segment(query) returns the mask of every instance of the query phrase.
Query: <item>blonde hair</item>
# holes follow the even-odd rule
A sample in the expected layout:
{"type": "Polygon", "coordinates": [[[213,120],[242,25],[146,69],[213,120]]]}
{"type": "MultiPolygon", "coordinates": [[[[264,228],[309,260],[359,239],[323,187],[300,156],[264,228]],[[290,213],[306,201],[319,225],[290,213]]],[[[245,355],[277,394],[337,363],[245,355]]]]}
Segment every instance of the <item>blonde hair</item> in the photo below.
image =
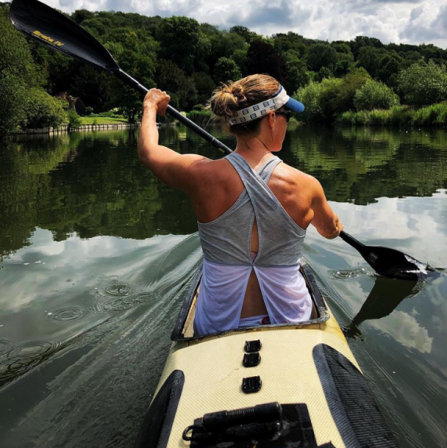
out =
{"type": "MultiPolygon", "coordinates": [[[[279,90],[280,84],[276,79],[268,75],[256,74],[246,77],[234,82],[230,81],[226,84],[223,84],[213,92],[208,104],[207,108],[212,110],[215,119],[217,117],[228,122],[238,110],[248,107],[270,98],[279,90]]],[[[260,120],[253,121],[239,124],[229,127],[230,132],[237,135],[258,131],[260,120]]]]}

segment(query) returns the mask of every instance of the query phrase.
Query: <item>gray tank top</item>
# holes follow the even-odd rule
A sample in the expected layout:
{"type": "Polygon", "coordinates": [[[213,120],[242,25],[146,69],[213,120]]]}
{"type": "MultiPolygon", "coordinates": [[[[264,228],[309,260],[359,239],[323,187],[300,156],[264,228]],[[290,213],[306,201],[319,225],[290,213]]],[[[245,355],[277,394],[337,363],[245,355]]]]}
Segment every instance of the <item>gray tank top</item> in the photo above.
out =
{"type": "Polygon", "coordinates": [[[236,265],[277,266],[289,266],[298,264],[306,231],[296,224],[267,185],[271,174],[278,164],[282,162],[276,155],[270,159],[257,171],[253,170],[242,156],[234,152],[226,157],[240,176],[245,188],[234,204],[218,218],[208,223],[198,223],[199,234],[205,259],[213,263],[236,265]],[[251,231],[256,218],[258,233],[258,254],[253,262],[251,255],[251,231]]]}

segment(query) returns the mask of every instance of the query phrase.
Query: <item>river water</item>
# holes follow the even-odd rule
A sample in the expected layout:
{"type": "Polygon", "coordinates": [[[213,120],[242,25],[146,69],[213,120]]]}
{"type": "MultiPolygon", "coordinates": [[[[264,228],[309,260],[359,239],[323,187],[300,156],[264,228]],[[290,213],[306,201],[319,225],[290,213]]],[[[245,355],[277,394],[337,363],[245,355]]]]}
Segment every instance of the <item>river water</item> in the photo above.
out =
{"type": "MultiPolygon", "coordinates": [[[[201,259],[195,220],[185,195],[164,186],[136,160],[136,130],[53,136],[20,137],[0,144],[0,447],[131,447],[158,381],[170,343],[169,337],[181,302],[181,293],[201,259]]],[[[359,254],[340,239],[326,241],[311,227],[305,241],[304,257],[316,271],[318,283],[342,327],[387,420],[402,447],[445,447],[447,443],[447,273],[440,269],[447,267],[447,135],[446,131],[312,128],[290,125],[281,156],[288,163],[319,178],[331,204],[344,223],[345,230],[366,244],[392,247],[439,268],[423,283],[377,278],[359,254]]],[[[162,143],[180,152],[195,152],[217,158],[221,155],[180,125],[159,131],[162,143]]],[[[211,131],[231,147],[234,142],[215,128],[211,131]]]]}

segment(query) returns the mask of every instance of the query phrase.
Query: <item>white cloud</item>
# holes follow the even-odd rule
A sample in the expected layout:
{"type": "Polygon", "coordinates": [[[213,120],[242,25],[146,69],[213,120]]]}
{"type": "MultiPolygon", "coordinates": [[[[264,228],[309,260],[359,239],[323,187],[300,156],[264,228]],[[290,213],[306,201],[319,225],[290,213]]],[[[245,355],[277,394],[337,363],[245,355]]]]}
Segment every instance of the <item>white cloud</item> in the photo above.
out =
{"type": "Polygon", "coordinates": [[[150,16],[157,15],[168,17],[175,15],[182,15],[225,28],[237,25],[245,26],[259,34],[270,35],[275,33],[292,31],[309,38],[328,40],[349,40],[361,35],[378,38],[384,42],[420,44],[431,43],[441,47],[447,47],[447,6],[444,0],[432,0],[426,3],[419,0],[344,0],[340,1],[330,0],[316,0],[304,3],[298,0],[253,0],[242,4],[236,0],[228,0],[223,3],[219,0],[154,0],[150,2],[143,0],[43,0],[47,4],[70,13],[76,9],[87,9],[92,11],[109,10],[138,13],[150,16]]]}
{"type": "Polygon", "coordinates": [[[402,311],[395,311],[393,314],[382,319],[377,323],[375,325],[388,334],[394,339],[401,343],[403,346],[417,350],[422,353],[430,353],[432,350],[433,342],[433,338],[429,337],[427,329],[421,327],[414,317],[402,311]]]}

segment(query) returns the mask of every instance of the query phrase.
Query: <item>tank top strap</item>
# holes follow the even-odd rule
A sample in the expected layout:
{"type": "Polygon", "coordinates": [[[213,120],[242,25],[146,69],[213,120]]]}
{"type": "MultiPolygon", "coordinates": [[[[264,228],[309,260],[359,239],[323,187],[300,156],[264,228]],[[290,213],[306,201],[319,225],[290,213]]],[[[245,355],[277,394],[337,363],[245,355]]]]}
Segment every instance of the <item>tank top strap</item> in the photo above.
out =
{"type": "Polygon", "coordinates": [[[282,161],[279,157],[275,156],[268,160],[263,164],[259,170],[257,170],[258,173],[264,181],[267,184],[274,170],[277,166],[278,164],[282,162],[282,161]]]}
{"type": "Polygon", "coordinates": [[[256,171],[252,169],[248,163],[243,157],[238,154],[233,152],[225,158],[232,164],[240,176],[244,183],[249,178],[257,178],[256,174],[267,184],[274,170],[278,164],[282,162],[282,161],[279,157],[275,156],[269,159],[256,171]]]}

